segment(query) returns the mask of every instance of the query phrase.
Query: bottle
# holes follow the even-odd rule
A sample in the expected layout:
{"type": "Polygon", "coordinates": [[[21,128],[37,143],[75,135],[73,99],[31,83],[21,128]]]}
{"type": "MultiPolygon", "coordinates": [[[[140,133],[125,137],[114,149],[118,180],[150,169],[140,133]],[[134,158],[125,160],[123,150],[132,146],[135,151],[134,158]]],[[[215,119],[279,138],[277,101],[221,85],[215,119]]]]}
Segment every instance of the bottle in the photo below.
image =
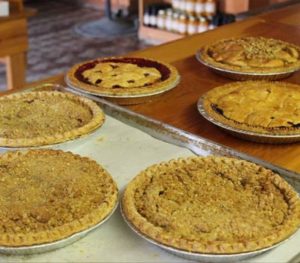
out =
{"type": "Polygon", "coordinates": [[[166,14],[165,10],[161,9],[158,11],[157,22],[157,27],[160,29],[165,29],[166,15],[166,14]]]}
{"type": "Polygon", "coordinates": [[[185,14],[181,14],[179,17],[178,26],[178,31],[179,33],[184,35],[187,34],[187,30],[188,22],[187,16],[185,14]]]}
{"type": "Polygon", "coordinates": [[[207,0],[205,4],[205,15],[208,16],[212,16],[216,14],[216,10],[217,6],[216,0],[207,0]]]}
{"type": "Polygon", "coordinates": [[[205,11],[205,0],[196,0],[195,5],[195,14],[198,16],[203,15],[205,11]]]}
{"type": "Polygon", "coordinates": [[[196,33],[197,33],[198,27],[198,22],[195,16],[189,16],[188,21],[187,31],[188,35],[192,35],[196,33]]]}
{"type": "Polygon", "coordinates": [[[172,17],[173,13],[172,9],[167,9],[166,15],[165,26],[165,27],[167,31],[171,31],[172,29],[172,17]]]}
{"type": "Polygon", "coordinates": [[[198,29],[197,32],[200,33],[204,32],[208,30],[208,22],[205,17],[201,16],[199,18],[198,16],[198,21],[199,21],[198,25],[198,29]]]}
{"type": "Polygon", "coordinates": [[[151,8],[147,7],[144,13],[143,19],[143,23],[145,26],[149,26],[150,24],[150,13],[149,15],[150,11],[150,9],[151,8]]]}

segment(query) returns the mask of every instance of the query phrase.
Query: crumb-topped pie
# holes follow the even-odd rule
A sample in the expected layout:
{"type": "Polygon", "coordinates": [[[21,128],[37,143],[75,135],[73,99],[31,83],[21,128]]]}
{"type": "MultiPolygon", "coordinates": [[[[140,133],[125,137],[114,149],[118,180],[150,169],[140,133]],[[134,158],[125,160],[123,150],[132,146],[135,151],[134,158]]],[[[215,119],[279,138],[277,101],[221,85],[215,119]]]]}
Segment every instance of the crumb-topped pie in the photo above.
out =
{"type": "Polygon", "coordinates": [[[217,87],[209,91],[201,98],[204,110],[208,116],[221,123],[241,130],[270,135],[295,135],[300,134],[300,86],[295,84],[280,82],[254,81],[248,81],[244,82],[236,82],[217,87]]]}
{"type": "Polygon", "coordinates": [[[179,75],[175,67],[170,64],[144,58],[124,57],[112,57],[93,60],[78,64],[71,68],[67,75],[67,82],[73,87],[105,97],[135,97],[153,95],[161,93],[175,87],[179,81],[179,75]]]}
{"type": "Polygon", "coordinates": [[[286,181],[272,171],[247,161],[224,157],[210,156],[212,157],[195,157],[173,160],[151,166],[137,175],[128,185],[122,199],[122,208],[124,216],[135,229],[152,240],[167,246],[190,252],[218,254],[228,254],[252,251],[271,246],[285,239],[295,232],[300,224],[300,200],[298,195],[286,181]]]}
{"type": "Polygon", "coordinates": [[[91,132],[103,124],[104,120],[104,114],[98,105],[91,100],[67,93],[46,91],[39,92],[29,92],[17,93],[0,97],[0,146],[17,147],[37,146],[53,144],[73,139],[91,132]]]}
{"type": "Polygon", "coordinates": [[[210,65],[219,69],[230,70],[243,73],[256,73],[260,74],[265,73],[275,73],[290,72],[298,70],[300,67],[300,47],[296,45],[275,39],[260,37],[243,37],[237,38],[223,39],[211,44],[204,46],[201,50],[201,60],[210,65]]]}
{"type": "Polygon", "coordinates": [[[115,183],[109,173],[93,160],[68,152],[53,150],[31,150],[26,152],[17,151],[4,154],[0,158],[0,246],[16,247],[47,243],[63,239],[100,223],[112,212],[117,202],[118,191],[115,183]]]}

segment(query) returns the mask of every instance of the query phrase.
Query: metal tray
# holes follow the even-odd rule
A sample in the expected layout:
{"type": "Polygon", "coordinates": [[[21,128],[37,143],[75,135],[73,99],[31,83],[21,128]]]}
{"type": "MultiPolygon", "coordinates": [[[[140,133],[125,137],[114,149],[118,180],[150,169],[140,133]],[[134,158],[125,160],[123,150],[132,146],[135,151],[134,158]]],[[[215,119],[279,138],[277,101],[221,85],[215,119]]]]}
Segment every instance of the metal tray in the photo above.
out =
{"type": "MultiPolygon", "coordinates": [[[[150,163],[156,158],[157,146],[164,148],[163,142],[167,143],[172,151],[172,155],[177,155],[176,150],[181,154],[185,150],[190,156],[190,151],[201,156],[213,155],[226,156],[230,156],[247,160],[258,164],[272,170],[280,175],[284,178],[300,193],[300,174],[290,171],[216,143],[161,122],[144,116],[139,114],[101,98],[87,94],[84,94],[73,89],[65,87],[63,91],[82,95],[93,100],[99,104],[107,115],[124,123],[128,129],[128,135],[132,137],[133,127],[143,132],[144,136],[149,135],[157,139],[159,143],[155,146],[149,145],[149,149],[155,157],[150,158],[150,163]]],[[[91,235],[78,244],[51,252],[47,256],[41,255],[32,256],[27,260],[33,262],[82,261],[89,261],[106,262],[111,260],[118,261],[121,259],[131,262],[136,260],[152,262],[160,262],[164,261],[173,262],[183,262],[183,259],[178,259],[166,253],[161,253],[150,246],[140,241],[128,231],[126,226],[117,211],[108,223],[107,227],[101,231],[95,231],[95,235],[91,235]],[[102,242],[100,246],[95,243],[102,242]]],[[[86,155],[96,157],[102,161],[102,159],[106,160],[108,152],[104,152],[105,150],[112,151],[111,156],[118,160],[110,144],[106,143],[106,148],[89,139],[78,147],[74,149],[72,144],[67,144],[67,148],[62,150],[69,150],[86,155]]],[[[130,173],[125,176],[124,172],[121,168],[110,166],[114,163],[109,162],[110,169],[121,172],[121,176],[115,178],[121,190],[135,174],[130,173]]],[[[134,136],[132,145],[140,148],[144,140],[136,142],[134,136]]],[[[24,262],[24,258],[12,257],[13,262],[24,262]]],[[[296,254],[294,250],[289,249],[288,256],[291,258],[296,254]]],[[[128,161],[136,160],[136,153],[132,156],[130,155],[128,161]]],[[[42,250],[37,249],[28,253],[39,253],[47,250],[42,250]]],[[[116,131],[117,126],[113,123],[112,131],[116,131]]],[[[127,139],[120,138],[118,142],[123,141],[127,143],[127,139]]],[[[96,137],[103,134],[100,128],[96,137]]],[[[143,162],[138,162],[137,167],[143,166],[143,162]]],[[[160,156],[170,155],[170,153],[165,152],[160,156]]],[[[176,254],[176,251],[169,249],[168,251],[176,254]]],[[[10,258],[4,258],[5,263],[9,261],[10,258]]],[[[140,156],[139,156],[140,161],[145,161],[140,156]]],[[[65,241],[65,245],[72,243],[65,241]]],[[[222,258],[218,258],[219,262],[222,262],[222,258]]],[[[129,152],[133,150],[129,149],[125,150],[129,152]]],[[[123,165],[126,166],[126,159],[123,165]]],[[[105,122],[108,126],[109,121],[105,122]]],[[[11,253],[11,250],[5,253],[11,253]]],[[[58,248],[57,246],[50,249],[58,248]]]]}
{"type": "Polygon", "coordinates": [[[120,208],[121,214],[124,220],[133,232],[135,232],[137,235],[151,243],[175,255],[189,260],[193,260],[203,262],[209,262],[207,263],[213,262],[218,263],[237,262],[248,259],[269,251],[289,240],[295,233],[286,239],[280,242],[269,247],[264,248],[259,250],[249,252],[230,254],[215,254],[199,253],[182,250],[169,246],[160,243],[143,234],[131,224],[131,223],[126,217],[123,211],[122,207],[122,203],[120,201],[120,208]]]}
{"type": "Polygon", "coordinates": [[[239,138],[251,141],[262,143],[278,144],[289,143],[300,141],[300,134],[286,135],[276,135],[266,134],[250,131],[248,131],[229,126],[225,124],[218,121],[208,114],[204,107],[204,105],[203,96],[201,96],[198,101],[197,103],[197,107],[200,114],[206,119],[210,122],[221,128],[225,131],[239,138]]]}
{"type": "Polygon", "coordinates": [[[260,72],[262,73],[243,72],[232,70],[226,69],[219,67],[213,65],[203,59],[201,55],[201,50],[198,50],[195,55],[197,60],[202,64],[207,67],[214,72],[224,77],[230,78],[230,79],[243,81],[248,80],[276,80],[283,79],[288,77],[295,72],[299,70],[300,69],[294,69],[292,70],[273,73],[266,73],[260,72]]]}
{"type": "Polygon", "coordinates": [[[69,87],[80,93],[92,95],[105,98],[113,102],[117,103],[121,105],[130,105],[143,103],[148,101],[152,101],[158,98],[163,94],[174,88],[179,84],[180,80],[180,76],[178,76],[178,79],[167,88],[165,90],[153,92],[146,94],[138,95],[140,94],[134,95],[109,95],[99,92],[100,93],[96,92],[89,91],[82,89],[78,86],[75,86],[70,82],[66,74],[65,79],[65,81],[69,87]]]}
{"type": "Polygon", "coordinates": [[[118,201],[115,206],[109,215],[100,222],[97,224],[87,229],[80,232],[78,232],[68,237],[54,242],[41,244],[37,245],[28,246],[16,247],[12,247],[0,246],[0,253],[4,254],[15,255],[28,255],[33,254],[42,253],[61,248],[71,244],[87,235],[87,234],[101,226],[104,223],[112,216],[116,209],[118,205],[118,201]]]}

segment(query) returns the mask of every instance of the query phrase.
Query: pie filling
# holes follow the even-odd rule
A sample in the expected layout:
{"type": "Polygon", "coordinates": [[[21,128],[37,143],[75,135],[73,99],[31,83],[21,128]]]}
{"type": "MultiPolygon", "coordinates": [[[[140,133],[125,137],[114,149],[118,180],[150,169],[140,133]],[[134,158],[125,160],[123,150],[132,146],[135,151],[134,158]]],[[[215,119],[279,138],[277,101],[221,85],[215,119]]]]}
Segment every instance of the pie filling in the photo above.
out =
{"type": "MultiPolygon", "coordinates": [[[[300,202],[295,192],[291,194],[292,189],[278,176],[271,171],[245,161],[222,157],[198,157],[194,158],[175,160],[150,167],[141,173],[130,183],[125,192],[123,200],[124,211],[129,219],[139,230],[158,241],[173,246],[191,251],[208,252],[213,253],[220,252],[227,253],[258,249],[258,246],[267,246],[278,241],[275,237],[286,226],[286,233],[290,232],[290,218],[294,217],[297,225],[299,225],[299,210],[296,210],[296,202],[299,209],[300,202]],[[294,209],[298,214],[292,215],[294,209]]],[[[293,232],[298,228],[295,226],[293,232]]]]}
{"type": "Polygon", "coordinates": [[[80,66],[75,72],[75,76],[78,80],[88,84],[110,89],[120,89],[146,87],[158,82],[168,79],[171,73],[169,69],[164,65],[158,62],[139,58],[114,58],[112,59],[96,60],[80,66]]]}

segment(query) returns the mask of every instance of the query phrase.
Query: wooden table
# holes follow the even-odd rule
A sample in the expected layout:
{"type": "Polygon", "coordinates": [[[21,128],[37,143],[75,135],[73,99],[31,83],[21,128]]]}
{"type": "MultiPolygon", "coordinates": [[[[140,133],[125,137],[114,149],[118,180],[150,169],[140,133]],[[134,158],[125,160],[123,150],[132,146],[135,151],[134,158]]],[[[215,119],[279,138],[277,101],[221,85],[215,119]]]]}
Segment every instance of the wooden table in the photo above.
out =
{"type": "Polygon", "coordinates": [[[7,17],[0,17],[0,55],[1,61],[6,64],[7,84],[8,89],[17,89],[23,87],[25,83],[26,69],[26,53],[28,49],[27,21],[27,18],[35,14],[35,10],[31,9],[25,9],[22,11],[14,11],[7,17]]]}
{"type": "MultiPolygon", "coordinates": [[[[158,100],[143,104],[127,107],[135,111],[154,118],[193,133],[273,163],[280,166],[300,173],[300,143],[277,145],[263,144],[250,142],[236,138],[224,132],[201,117],[197,110],[196,105],[198,98],[206,91],[219,85],[231,82],[231,80],[224,78],[213,73],[197,62],[194,55],[200,46],[221,38],[236,36],[261,36],[277,38],[291,42],[300,45],[300,4],[298,4],[284,9],[236,23],[224,26],[215,30],[182,39],[177,41],[143,50],[132,53],[130,55],[147,57],[161,60],[172,63],[180,72],[182,79],[180,84],[173,90],[165,94],[158,100]]],[[[286,81],[300,84],[300,71],[289,77],[286,81]]],[[[59,83],[63,83],[63,76],[57,76],[47,81],[59,83]]]]}

